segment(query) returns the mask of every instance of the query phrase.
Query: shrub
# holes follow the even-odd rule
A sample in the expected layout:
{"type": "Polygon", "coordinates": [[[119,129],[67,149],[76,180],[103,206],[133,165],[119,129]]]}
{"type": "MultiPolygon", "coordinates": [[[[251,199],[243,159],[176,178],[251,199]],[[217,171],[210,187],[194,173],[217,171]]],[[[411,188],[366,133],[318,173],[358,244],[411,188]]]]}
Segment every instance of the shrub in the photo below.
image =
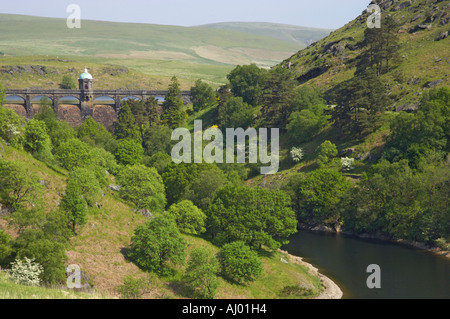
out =
{"type": "Polygon", "coordinates": [[[39,286],[41,282],[40,276],[43,272],[43,267],[32,259],[25,257],[23,261],[18,259],[11,263],[11,270],[8,272],[11,276],[13,281],[18,284],[32,286],[39,286]]]}
{"type": "Polygon", "coordinates": [[[223,275],[230,279],[240,283],[251,281],[255,281],[263,272],[262,263],[259,259],[257,253],[253,251],[241,241],[237,241],[223,246],[219,254],[219,259],[222,269],[223,275]]]}
{"type": "Polygon", "coordinates": [[[297,147],[293,147],[290,152],[291,157],[293,161],[297,163],[301,161],[302,160],[304,156],[304,152],[302,148],[297,147]]]}
{"type": "Polygon", "coordinates": [[[145,294],[150,292],[149,285],[149,281],[144,278],[137,279],[129,275],[125,277],[123,285],[118,287],[118,291],[124,299],[139,299],[145,294]]]}
{"type": "Polygon", "coordinates": [[[126,139],[119,142],[117,146],[116,157],[118,163],[124,165],[134,165],[142,163],[142,158],[144,150],[143,150],[142,146],[139,142],[130,139],[126,139]]]}
{"type": "Polygon", "coordinates": [[[349,171],[354,169],[354,163],[355,159],[354,158],[350,158],[346,157],[345,158],[341,158],[342,169],[345,171],[349,171]]]}

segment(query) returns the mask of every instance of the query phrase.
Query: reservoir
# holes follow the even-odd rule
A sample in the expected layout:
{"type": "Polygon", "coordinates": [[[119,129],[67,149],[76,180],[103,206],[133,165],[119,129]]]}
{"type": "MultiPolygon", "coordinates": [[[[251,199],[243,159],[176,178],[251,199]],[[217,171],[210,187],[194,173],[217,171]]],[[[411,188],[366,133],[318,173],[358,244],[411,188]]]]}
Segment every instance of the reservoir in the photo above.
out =
{"type": "Polygon", "coordinates": [[[346,235],[322,233],[301,230],[290,238],[290,243],[282,248],[291,254],[303,257],[303,260],[318,268],[320,272],[331,279],[340,287],[344,294],[343,299],[450,299],[450,259],[424,251],[398,244],[376,240],[362,239],[346,235]],[[366,282],[371,273],[367,273],[367,267],[373,263],[381,267],[381,289],[369,289],[366,282]]]}

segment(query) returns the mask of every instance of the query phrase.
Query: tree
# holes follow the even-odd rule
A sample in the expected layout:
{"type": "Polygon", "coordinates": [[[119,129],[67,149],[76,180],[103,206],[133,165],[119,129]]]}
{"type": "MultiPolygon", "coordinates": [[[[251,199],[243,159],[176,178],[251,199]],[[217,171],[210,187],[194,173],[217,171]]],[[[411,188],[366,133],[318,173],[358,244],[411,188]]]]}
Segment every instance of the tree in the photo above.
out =
{"type": "Polygon", "coordinates": [[[52,148],[50,136],[48,134],[46,123],[40,120],[32,119],[26,124],[25,131],[25,149],[30,152],[31,152],[33,156],[42,161],[48,164],[53,163],[53,156],[51,152],[51,148],[52,148]]]}
{"type": "Polygon", "coordinates": [[[165,122],[172,129],[178,128],[183,126],[185,122],[186,118],[186,113],[184,110],[184,106],[183,102],[181,89],[177,78],[173,76],[168,91],[162,106],[163,108],[163,113],[160,119],[165,122]]]}
{"type": "Polygon", "coordinates": [[[75,169],[79,167],[84,167],[88,166],[91,162],[91,148],[85,143],[78,139],[74,138],[66,141],[60,144],[55,153],[55,157],[62,167],[70,171],[75,169]]]}
{"type": "Polygon", "coordinates": [[[135,124],[135,118],[127,102],[123,106],[119,114],[117,122],[115,123],[114,134],[117,140],[127,139],[131,140],[135,140],[141,143],[141,137],[139,129],[135,124]]]}
{"type": "Polygon", "coordinates": [[[135,140],[125,139],[119,142],[117,146],[116,154],[115,154],[117,162],[125,166],[130,165],[136,165],[142,163],[142,157],[144,151],[141,144],[135,140]]]}
{"type": "Polygon", "coordinates": [[[285,130],[287,125],[291,110],[290,104],[294,93],[294,89],[298,84],[292,77],[292,75],[290,71],[281,67],[276,67],[270,71],[270,76],[266,82],[261,99],[262,109],[262,117],[263,123],[271,127],[279,128],[285,130]]]}
{"type": "Polygon", "coordinates": [[[197,247],[192,250],[185,273],[183,280],[191,290],[194,297],[204,299],[213,299],[217,288],[218,288],[219,284],[217,276],[220,267],[216,256],[209,250],[202,247],[197,247]]]}
{"type": "Polygon", "coordinates": [[[146,164],[147,166],[156,168],[159,174],[162,175],[166,168],[171,162],[172,164],[172,159],[170,155],[160,152],[158,152],[151,156],[146,164]]]}
{"type": "Polygon", "coordinates": [[[4,230],[0,230],[0,267],[6,268],[10,263],[13,259],[13,254],[14,252],[12,246],[12,242],[11,238],[4,230]]]}
{"type": "Polygon", "coordinates": [[[143,143],[146,156],[152,156],[159,152],[167,154],[170,154],[174,143],[171,139],[172,131],[169,127],[161,125],[159,126],[151,126],[147,128],[144,134],[144,141],[143,143]]]}
{"type": "Polygon", "coordinates": [[[243,283],[255,280],[262,275],[263,271],[262,264],[258,257],[257,253],[253,252],[243,241],[236,241],[223,246],[219,254],[219,259],[224,276],[239,283],[243,283]]]}
{"type": "Polygon", "coordinates": [[[76,226],[86,224],[87,220],[87,203],[83,197],[83,193],[80,186],[79,182],[75,179],[69,179],[66,188],[65,195],[63,195],[60,206],[62,210],[67,213],[68,221],[70,222],[73,234],[76,234],[76,226]]]}
{"type": "Polygon", "coordinates": [[[229,128],[242,128],[246,129],[252,124],[254,112],[253,107],[243,101],[242,97],[231,97],[224,105],[218,108],[218,119],[220,127],[224,129],[229,128]]]}
{"type": "Polygon", "coordinates": [[[360,56],[360,60],[357,66],[357,73],[363,72],[368,68],[373,69],[377,76],[390,71],[393,62],[399,61],[399,48],[400,48],[398,36],[398,26],[393,17],[391,15],[384,18],[382,28],[366,28],[364,34],[363,46],[367,48],[360,56]]]}
{"type": "Polygon", "coordinates": [[[149,168],[142,165],[137,165],[133,166],[128,166],[122,169],[117,177],[117,183],[121,186],[120,195],[123,199],[127,200],[135,204],[138,209],[148,209],[157,212],[163,212],[167,203],[165,195],[164,186],[161,176],[157,172],[155,168],[149,168]]]}
{"type": "MultiPolygon", "coordinates": [[[[8,142],[13,146],[18,147],[22,147],[23,143],[24,135],[25,119],[12,110],[6,108],[2,106],[0,101],[0,138],[1,138],[8,142]]],[[[0,87],[0,93],[1,91],[1,85],[0,87]]]]}
{"type": "Polygon", "coordinates": [[[297,221],[294,213],[291,208],[291,202],[289,196],[282,191],[271,191],[260,188],[255,188],[230,186],[226,186],[218,191],[215,198],[211,203],[206,213],[208,217],[207,222],[207,230],[214,240],[221,244],[229,243],[235,241],[243,241],[248,245],[252,247],[261,248],[263,245],[270,249],[277,249],[283,244],[288,243],[287,238],[296,232],[297,221]]]}
{"type": "Polygon", "coordinates": [[[202,234],[206,231],[205,226],[206,215],[197,207],[189,200],[184,200],[171,206],[166,213],[166,215],[174,219],[180,232],[187,234],[198,235],[202,234]]]}
{"type": "Polygon", "coordinates": [[[331,116],[327,115],[326,112],[329,108],[325,105],[318,104],[309,107],[300,111],[293,112],[289,118],[289,122],[287,126],[287,130],[290,137],[295,141],[299,143],[306,142],[310,140],[326,126],[331,116]]]}
{"type": "Polygon", "coordinates": [[[102,195],[102,189],[98,179],[93,168],[89,168],[91,169],[81,167],[76,169],[69,174],[69,179],[68,184],[75,184],[80,191],[82,195],[88,206],[93,207],[102,195]]]}
{"type": "Polygon", "coordinates": [[[25,257],[23,261],[18,259],[11,263],[11,267],[10,274],[14,282],[21,285],[34,286],[40,286],[41,279],[40,277],[43,272],[43,267],[39,264],[34,262],[34,260],[25,257]]]}
{"type": "Polygon", "coordinates": [[[132,242],[128,256],[135,264],[145,270],[155,271],[161,275],[168,275],[168,263],[175,265],[180,264],[184,264],[185,256],[186,243],[179,231],[174,220],[164,216],[157,216],[152,220],[143,225],[137,226],[131,240],[132,242]]]}
{"type": "Polygon", "coordinates": [[[191,96],[193,104],[193,111],[197,112],[213,105],[216,103],[216,95],[212,87],[206,83],[199,79],[195,83],[195,84],[191,89],[191,96]]]}
{"type": "Polygon", "coordinates": [[[380,113],[383,113],[388,102],[385,86],[377,76],[373,70],[368,69],[356,75],[351,79],[342,83],[335,88],[332,94],[332,99],[336,105],[332,112],[332,118],[337,126],[346,134],[357,134],[362,137],[376,130],[379,126],[380,113]]]}
{"type": "Polygon", "coordinates": [[[351,186],[351,183],[346,180],[342,173],[329,169],[318,169],[309,174],[304,179],[300,180],[296,195],[296,199],[298,210],[299,221],[307,224],[318,225],[325,225],[333,227],[337,227],[342,223],[339,209],[339,205],[342,198],[351,186]]]}
{"type": "Polygon", "coordinates": [[[114,138],[112,134],[106,130],[102,124],[96,122],[92,117],[88,117],[78,129],[78,138],[84,142],[92,146],[99,147],[103,148],[109,151],[113,150],[117,147],[117,143],[114,138]]]}
{"type": "Polygon", "coordinates": [[[268,77],[268,71],[262,68],[260,68],[254,64],[249,65],[238,66],[229,73],[227,77],[229,81],[231,86],[231,90],[234,95],[242,98],[244,102],[250,104],[248,105],[256,106],[260,105],[262,93],[268,77]]]}
{"type": "Polygon", "coordinates": [[[330,162],[332,158],[336,157],[338,155],[338,151],[336,145],[331,142],[327,140],[326,140],[318,147],[316,151],[317,155],[317,161],[320,167],[324,166],[330,162]]]}
{"type": "Polygon", "coordinates": [[[28,166],[24,163],[20,161],[7,161],[1,158],[0,159],[0,195],[2,202],[8,206],[16,209],[30,205],[35,205],[40,198],[42,186],[38,183],[40,179],[38,175],[30,171],[28,166]]]}
{"type": "Polygon", "coordinates": [[[77,84],[75,80],[69,75],[64,75],[62,79],[60,87],[61,87],[61,89],[73,90],[77,89],[77,84]]]}

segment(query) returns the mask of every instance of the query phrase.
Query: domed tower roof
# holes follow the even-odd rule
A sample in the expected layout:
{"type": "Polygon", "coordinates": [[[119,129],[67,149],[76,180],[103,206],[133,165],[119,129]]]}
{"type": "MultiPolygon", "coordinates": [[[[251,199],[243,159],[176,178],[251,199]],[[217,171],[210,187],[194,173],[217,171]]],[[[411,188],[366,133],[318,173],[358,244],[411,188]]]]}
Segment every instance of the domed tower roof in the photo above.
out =
{"type": "Polygon", "coordinates": [[[80,79],[87,79],[91,80],[93,79],[92,75],[88,72],[87,68],[85,68],[84,74],[83,72],[80,76],[80,79]]]}

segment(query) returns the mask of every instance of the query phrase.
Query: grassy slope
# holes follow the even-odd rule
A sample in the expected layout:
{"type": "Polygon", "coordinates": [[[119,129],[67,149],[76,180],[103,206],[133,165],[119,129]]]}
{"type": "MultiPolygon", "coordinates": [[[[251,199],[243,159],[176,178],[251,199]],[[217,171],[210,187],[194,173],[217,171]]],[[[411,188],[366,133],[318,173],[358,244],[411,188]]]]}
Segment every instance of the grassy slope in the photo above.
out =
{"type": "MultiPolygon", "coordinates": [[[[407,32],[413,27],[424,22],[425,18],[420,18],[411,23],[412,18],[420,14],[426,15],[430,13],[448,12],[450,1],[446,0],[436,4],[431,1],[421,0],[414,1],[412,6],[394,12],[395,4],[382,14],[384,15],[391,14],[398,22],[401,27],[398,33],[401,45],[400,52],[401,60],[396,67],[382,77],[389,87],[393,107],[397,107],[406,103],[410,104],[419,101],[427,83],[440,79],[444,80],[439,86],[450,85],[449,72],[450,57],[448,47],[449,38],[439,41],[434,41],[440,33],[448,30],[448,25],[440,26],[438,21],[433,23],[430,29],[413,33],[407,32]],[[421,78],[416,84],[408,83],[412,78],[421,78]],[[434,6],[438,7],[435,11],[434,6]]],[[[337,56],[324,52],[324,47],[331,42],[341,40],[341,44],[347,43],[354,45],[363,39],[366,26],[367,14],[356,19],[305,49],[300,51],[282,63],[286,67],[291,63],[291,69],[297,77],[303,75],[313,68],[320,67],[326,64],[331,66],[327,72],[307,82],[306,85],[318,86],[325,90],[329,90],[334,86],[352,77],[355,70],[355,59],[359,56],[360,50],[353,51],[345,49],[346,57],[342,60],[337,56]]]]}
{"type": "Polygon", "coordinates": [[[261,35],[293,43],[299,46],[299,48],[304,48],[319,39],[328,35],[333,30],[303,27],[299,26],[274,23],[254,22],[226,22],[222,23],[216,23],[198,26],[204,28],[230,30],[252,34],[261,35]]]}
{"type": "MultiPolygon", "coordinates": [[[[125,277],[131,275],[137,278],[147,276],[144,272],[125,259],[124,253],[129,245],[135,227],[147,221],[144,217],[133,212],[132,208],[118,199],[117,195],[111,191],[105,190],[105,196],[100,202],[103,207],[90,210],[87,224],[79,232],[78,236],[72,239],[67,254],[70,264],[78,264],[88,275],[95,288],[102,296],[117,296],[117,286],[122,284],[125,277]]],[[[319,279],[309,274],[305,267],[294,264],[286,264],[281,261],[282,255],[276,252],[275,254],[262,256],[265,271],[263,277],[247,286],[238,285],[226,281],[220,278],[220,287],[217,293],[217,298],[277,298],[279,293],[285,286],[300,285],[313,289],[316,295],[321,291],[319,279]]],[[[32,172],[36,173],[47,182],[44,200],[48,212],[57,209],[61,194],[64,190],[67,173],[63,171],[55,172],[42,163],[34,159],[25,152],[3,145],[5,152],[0,152],[0,156],[9,160],[26,162],[32,172]]],[[[180,267],[172,278],[156,279],[148,298],[181,298],[185,297],[183,285],[179,283],[184,267],[180,267]]],[[[5,283],[0,277],[0,297],[11,298],[24,298],[35,296],[39,298],[59,298],[60,292],[50,294],[47,290],[35,291],[14,294],[10,291],[16,288],[9,283],[5,283]]],[[[205,246],[217,252],[219,248],[201,238],[189,236],[184,236],[189,243],[188,251],[197,246],[205,246]]],[[[5,220],[0,219],[0,227],[14,236],[14,229],[10,228],[5,220]]]]}

